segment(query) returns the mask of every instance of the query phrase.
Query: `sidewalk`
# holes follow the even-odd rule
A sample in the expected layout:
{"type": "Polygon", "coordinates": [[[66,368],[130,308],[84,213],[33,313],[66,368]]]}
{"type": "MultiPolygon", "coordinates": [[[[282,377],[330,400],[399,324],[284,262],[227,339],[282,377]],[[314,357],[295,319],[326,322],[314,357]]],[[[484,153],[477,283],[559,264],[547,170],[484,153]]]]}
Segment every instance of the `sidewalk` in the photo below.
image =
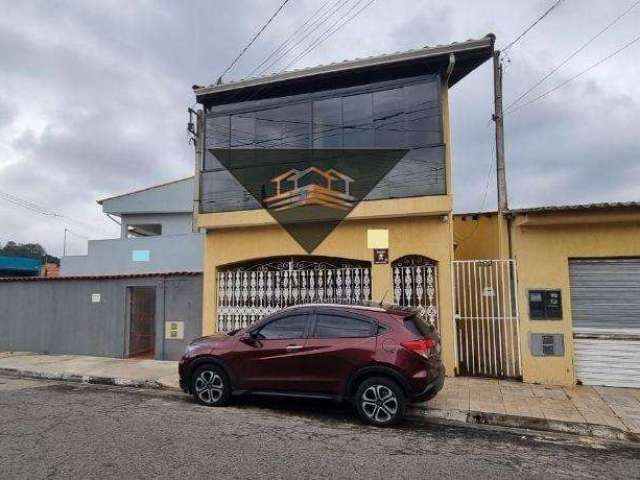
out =
{"type": "MultiPolygon", "coordinates": [[[[413,418],[440,421],[447,421],[521,428],[588,435],[596,437],[640,442],[640,389],[578,386],[572,387],[551,387],[498,380],[457,377],[447,378],[443,389],[435,399],[425,404],[415,404],[409,413],[413,418]]],[[[177,362],[148,360],[122,359],[68,355],[44,355],[0,352],[0,374],[18,375],[29,377],[145,388],[178,389],[177,362]]]]}
{"type": "Polygon", "coordinates": [[[72,355],[41,355],[24,352],[0,352],[0,373],[18,375],[35,378],[73,381],[77,382],[152,388],[179,389],[177,370],[177,362],[142,359],[116,359],[112,358],[72,355]]]}

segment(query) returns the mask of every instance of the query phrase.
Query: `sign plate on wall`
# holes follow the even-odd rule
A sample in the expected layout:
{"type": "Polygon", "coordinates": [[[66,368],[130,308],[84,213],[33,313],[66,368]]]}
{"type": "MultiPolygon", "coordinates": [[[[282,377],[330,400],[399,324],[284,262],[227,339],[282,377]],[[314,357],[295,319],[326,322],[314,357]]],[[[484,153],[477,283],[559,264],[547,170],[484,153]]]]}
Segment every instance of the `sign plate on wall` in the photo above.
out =
{"type": "Polygon", "coordinates": [[[388,264],[389,262],[389,252],[387,248],[376,248],[373,250],[374,254],[374,264],[388,264]]]}
{"type": "Polygon", "coordinates": [[[165,323],[165,339],[175,339],[180,340],[184,339],[184,321],[169,321],[165,323]]]}
{"type": "Polygon", "coordinates": [[[91,296],[91,302],[94,303],[100,303],[101,301],[101,294],[99,293],[92,293],[91,296]]]}

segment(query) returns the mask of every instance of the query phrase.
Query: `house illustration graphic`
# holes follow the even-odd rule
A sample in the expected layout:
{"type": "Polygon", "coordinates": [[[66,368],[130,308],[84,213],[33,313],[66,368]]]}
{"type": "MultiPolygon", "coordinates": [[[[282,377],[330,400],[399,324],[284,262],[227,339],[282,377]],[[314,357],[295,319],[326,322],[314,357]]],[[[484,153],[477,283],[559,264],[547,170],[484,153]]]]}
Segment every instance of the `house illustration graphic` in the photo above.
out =
{"type": "Polygon", "coordinates": [[[324,171],[312,166],[303,170],[292,169],[270,180],[276,187],[276,194],[265,199],[266,208],[277,210],[284,210],[307,205],[322,206],[342,210],[349,210],[355,205],[356,199],[350,193],[350,184],[354,182],[354,179],[334,169],[324,171]]]}

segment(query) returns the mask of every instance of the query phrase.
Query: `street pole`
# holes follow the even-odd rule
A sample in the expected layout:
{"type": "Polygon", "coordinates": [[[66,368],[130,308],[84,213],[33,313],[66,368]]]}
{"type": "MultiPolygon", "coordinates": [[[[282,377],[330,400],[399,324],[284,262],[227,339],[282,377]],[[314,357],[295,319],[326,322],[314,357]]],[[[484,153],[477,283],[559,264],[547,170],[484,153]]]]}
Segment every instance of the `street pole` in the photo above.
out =
{"type": "Polygon", "coordinates": [[[194,140],[195,160],[194,178],[193,201],[192,226],[192,231],[195,233],[199,231],[199,228],[197,224],[198,220],[200,189],[200,175],[203,164],[204,142],[204,114],[202,110],[198,110],[197,112],[189,111],[195,113],[195,130],[191,133],[195,136],[194,140]]]}
{"type": "Polygon", "coordinates": [[[507,187],[504,152],[504,131],[503,114],[502,91],[502,65],[500,61],[500,51],[495,51],[493,56],[494,76],[494,114],[493,118],[495,123],[496,159],[497,181],[498,209],[498,214],[503,215],[508,209],[507,187]]]}

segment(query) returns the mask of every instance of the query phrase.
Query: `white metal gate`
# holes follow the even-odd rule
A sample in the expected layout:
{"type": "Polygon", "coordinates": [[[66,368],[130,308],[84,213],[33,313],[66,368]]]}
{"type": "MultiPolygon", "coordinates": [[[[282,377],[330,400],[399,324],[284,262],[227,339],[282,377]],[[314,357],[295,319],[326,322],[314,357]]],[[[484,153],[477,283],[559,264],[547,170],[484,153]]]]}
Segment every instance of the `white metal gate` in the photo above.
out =
{"type": "Polygon", "coordinates": [[[459,375],[483,376],[503,378],[521,378],[521,364],[518,303],[517,296],[517,272],[515,260],[473,260],[452,262],[452,277],[455,313],[454,317],[456,337],[456,357],[459,375]]]}
{"type": "Polygon", "coordinates": [[[436,263],[426,257],[415,255],[410,255],[399,259],[393,263],[394,303],[401,306],[422,307],[433,324],[438,328],[437,279],[437,268],[436,263]]]}
{"type": "Polygon", "coordinates": [[[369,262],[322,257],[288,257],[255,262],[231,267],[218,272],[217,277],[217,319],[218,331],[223,332],[245,327],[254,323],[266,316],[288,306],[307,303],[356,303],[371,299],[371,274],[369,262]]]}

